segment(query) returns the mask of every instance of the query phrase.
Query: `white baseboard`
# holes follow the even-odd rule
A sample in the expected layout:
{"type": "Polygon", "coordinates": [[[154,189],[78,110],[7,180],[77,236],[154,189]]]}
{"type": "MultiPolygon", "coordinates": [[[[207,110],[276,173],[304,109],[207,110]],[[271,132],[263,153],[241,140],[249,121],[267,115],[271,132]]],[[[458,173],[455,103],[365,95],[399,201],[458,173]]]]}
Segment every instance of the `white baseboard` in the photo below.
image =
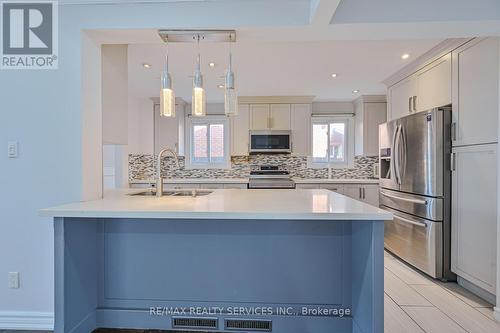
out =
{"type": "Polygon", "coordinates": [[[54,314],[50,312],[28,312],[6,311],[0,311],[0,330],[45,330],[54,331],[54,314]]]}

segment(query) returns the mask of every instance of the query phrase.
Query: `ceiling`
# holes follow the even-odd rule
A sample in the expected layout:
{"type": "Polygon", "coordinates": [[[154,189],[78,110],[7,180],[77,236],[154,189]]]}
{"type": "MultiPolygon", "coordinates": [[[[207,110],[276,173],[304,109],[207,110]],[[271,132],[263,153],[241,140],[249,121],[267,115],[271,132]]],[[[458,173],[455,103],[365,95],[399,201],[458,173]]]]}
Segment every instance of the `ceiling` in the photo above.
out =
{"type": "MultiPolygon", "coordinates": [[[[233,45],[233,64],[236,77],[236,85],[240,96],[307,95],[316,96],[316,100],[352,100],[361,94],[385,94],[385,86],[380,82],[423,53],[437,44],[440,40],[393,41],[347,41],[293,42],[280,43],[272,42],[238,42],[233,45]],[[406,61],[401,59],[402,53],[408,53],[412,56],[406,61]],[[336,79],[331,77],[331,73],[337,73],[336,79]],[[359,94],[354,94],[352,90],[360,90],[359,94]]],[[[161,44],[131,44],[129,48],[128,60],[129,64],[129,94],[144,98],[157,97],[159,93],[160,75],[163,65],[165,47],[161,44]],[[143,62],[153,66],[149,69],[143,68],[143,62]]],[[[223,101],[223,91],[216,86],[223,83],[223,75],[227,65],[228,53],[228,45],[217,43],[201,43],[202,70],[207,91],[207,100],[215,102],[223,101]],[[208,62],[215,62],[216,66],[212,68],[208,67],[208,62]]],[[[175,90],[177,96],[189,101],[191,94],[191,82],[196,59],[196,44],[170,43],[169,62],[175,90]]]]}

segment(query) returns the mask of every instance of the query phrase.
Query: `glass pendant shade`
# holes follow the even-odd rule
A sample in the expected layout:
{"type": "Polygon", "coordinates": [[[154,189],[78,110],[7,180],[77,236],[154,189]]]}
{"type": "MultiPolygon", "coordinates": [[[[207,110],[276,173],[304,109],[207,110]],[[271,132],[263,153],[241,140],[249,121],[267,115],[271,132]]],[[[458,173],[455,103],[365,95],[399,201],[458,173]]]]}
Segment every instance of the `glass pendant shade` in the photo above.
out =
{"type": "Polygon", "coordinates": [[[165,68],[161,77],[160,105],[160,116],[167,117],[175,117],[175,94],[172,88],[172,80],[170,75],[168,71],[168,56],[166,57],[165,68]]]}
{"type": "Polygon", "coordinates": [[[192,100],[192,116],[206,116],[206,100],[205,91],[203,87],[203,77],[200,70],[200,56],[198,56],[197,68],[195,72],[193,81],[192,100]]]}
{"type": "Polygon", "coordinates": [[[224,102],[225,114],[229,116],[234,116],[238,114],[238,98],[236,89],[234,87],[234,74],[232,71],[232,56],[230,52],[229,57],[229,67],[225,77],[225,91],[224,102]]]}
{"type": "Polygon", "coordinates": [[[173,90],[168,88],[162,88],[160,94],[160,115],[164,117],[175,117],[175,94],[173,90]]]}
{"type": "Polygon", "coordinates": [[[233,88],[227,88],[226,86],[225,93],[224,104],[225,110],[225,114],[231,116],[236,116],[238,113],[238,100],[237,91],[233,88]]]}

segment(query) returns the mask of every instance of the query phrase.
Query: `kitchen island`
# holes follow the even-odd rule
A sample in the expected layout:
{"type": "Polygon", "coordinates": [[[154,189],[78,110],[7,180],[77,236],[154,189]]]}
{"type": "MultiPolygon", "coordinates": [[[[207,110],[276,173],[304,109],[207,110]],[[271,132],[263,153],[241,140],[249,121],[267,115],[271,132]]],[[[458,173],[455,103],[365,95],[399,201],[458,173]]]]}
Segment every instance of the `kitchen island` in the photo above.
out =
{"type": "Polygon", "coordinates": [[[122,328],[240,332],[269,331],[280,333],[297,333],[350,332],[383,333],[383,220],[393,219],[390,213],[327,190],[249,190],[223,189],[198,197],[162,197],[129,195],[140,190],[125,190],[108,193],[104,199],[70,204],[42,210],[42,215],[54,217],[55,245],[55,332],[89,333],[96,328],[122,328]]]}

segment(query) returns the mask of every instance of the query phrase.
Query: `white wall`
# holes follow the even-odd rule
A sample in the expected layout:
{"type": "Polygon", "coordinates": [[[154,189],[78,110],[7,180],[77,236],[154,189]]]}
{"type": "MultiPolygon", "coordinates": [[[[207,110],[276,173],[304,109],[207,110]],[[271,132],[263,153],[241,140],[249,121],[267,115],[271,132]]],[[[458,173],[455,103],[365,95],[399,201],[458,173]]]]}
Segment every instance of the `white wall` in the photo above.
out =
{"type": "Polygon", "coordinates": [[[354,106],[353,102],[347,101],[333,101],[329,102],[312,102],[312,114],[322,114],[343,113],[354,113],[354,106]]]}
{"type": "Polygon", "coordinates": [[[128,91],[128,60],[127,53],[128,45],[102,45],[102,101],[103,137],[102,139],[104,144],[115,144],[126,145],[128,141],[128,91]]]}
{"type": "MultiPolygon", "coordinates": [[[[276,10],[284,11],[282,1],[210,2],[192,3],[183,2],[147,4],[97,5],[65,5],[59,7],[59,69],[51,71],[0,71],[0,99],[1,103],[0,142],[3,146],[9,141],[18,141],[20,152],[19,159],[8,159],[3,152],[0,157],[0,254],[0,329],[12,328],[16,323],[18,328],[41,328],[50,329],[53,309],[53,229],[51,219],[39,217],[38,210],[50,206],[100,196],[102,183],[102,127],[100,69],[101,62],[100,45],[87,35],[87,29],[119,29],[124,28],[153,29],[170,27],[195,28],[202,26],[208,28],[281,25],[307,23],[307,1],[292,4],[286,7],[287,14],[276,16],[276,10]],[[21,289],[7,289],[7,275],[8,271],[19,271],[21,278],[21,289]]],[[[113,42],[105,39],[101,43],[113,42]]]]}

